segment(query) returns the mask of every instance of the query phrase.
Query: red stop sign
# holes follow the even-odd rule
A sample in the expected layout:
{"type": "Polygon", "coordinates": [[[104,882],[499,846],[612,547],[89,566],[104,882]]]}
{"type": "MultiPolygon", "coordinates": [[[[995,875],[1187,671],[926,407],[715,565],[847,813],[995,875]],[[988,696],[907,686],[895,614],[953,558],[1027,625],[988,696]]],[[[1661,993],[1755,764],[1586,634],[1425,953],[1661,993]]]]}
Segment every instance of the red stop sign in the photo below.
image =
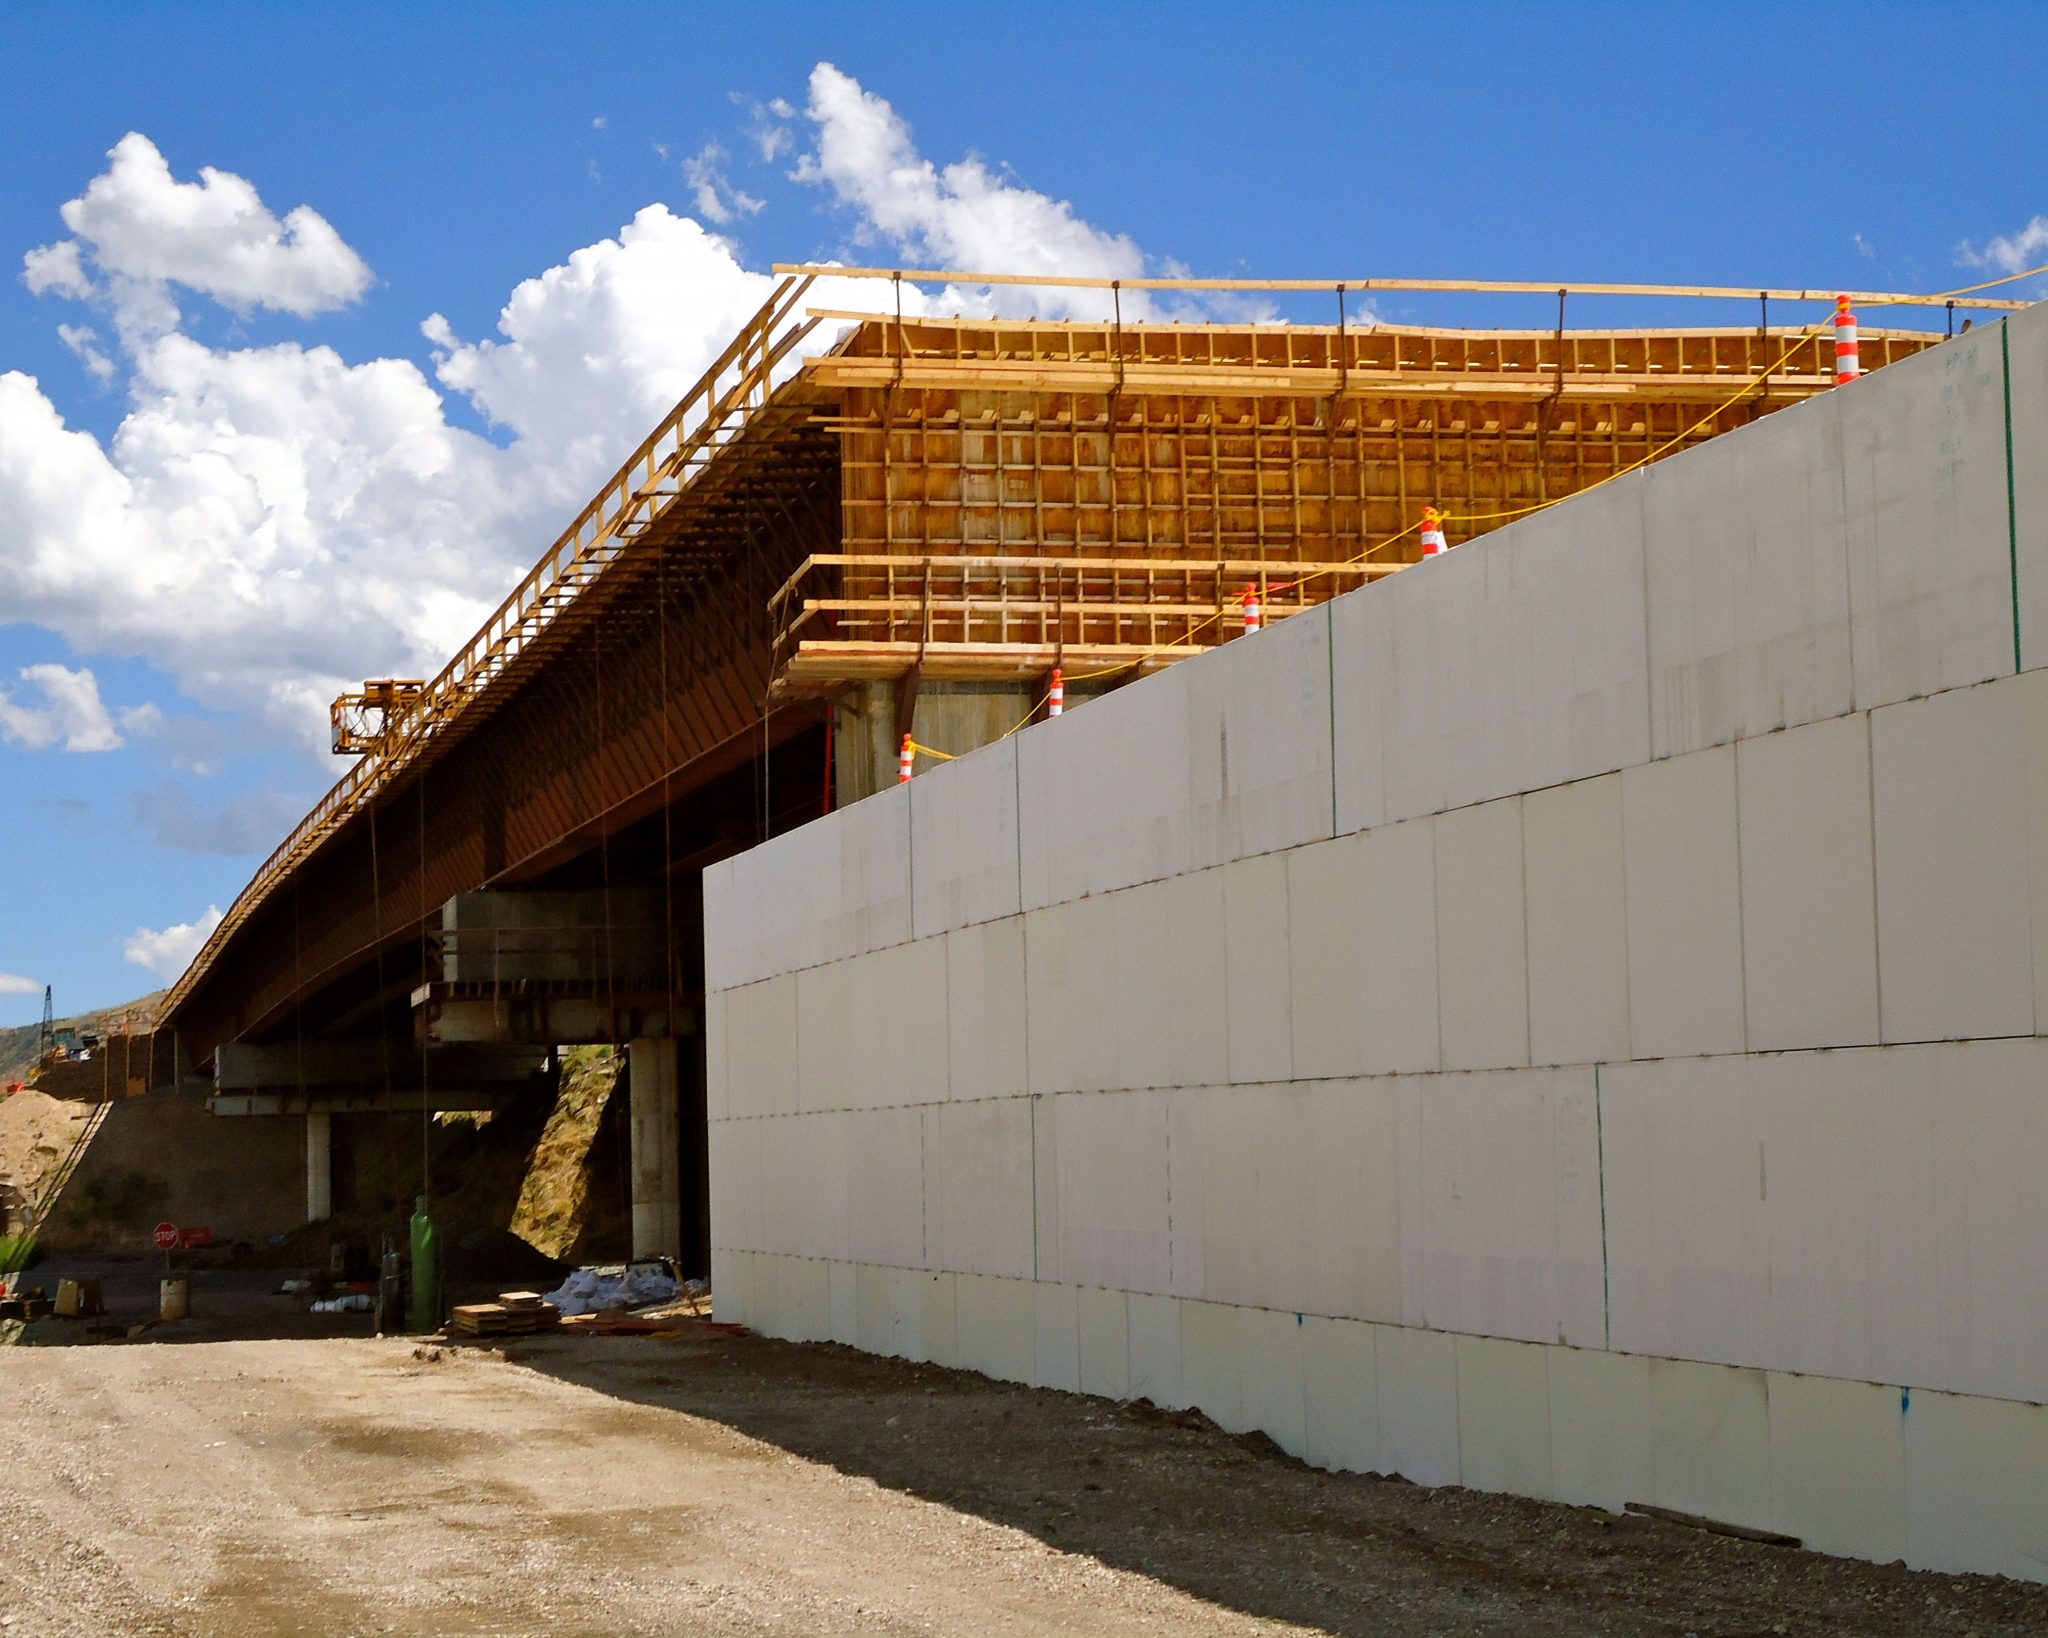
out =
{"type": "Polygon", "coordinates": [[[175,1224],[167,1221],[158,1223],[153,1232],[153,1242],[157,1249],[167,1251],[178,1248],[180,1238],[179,1231],[175,1224]]]}

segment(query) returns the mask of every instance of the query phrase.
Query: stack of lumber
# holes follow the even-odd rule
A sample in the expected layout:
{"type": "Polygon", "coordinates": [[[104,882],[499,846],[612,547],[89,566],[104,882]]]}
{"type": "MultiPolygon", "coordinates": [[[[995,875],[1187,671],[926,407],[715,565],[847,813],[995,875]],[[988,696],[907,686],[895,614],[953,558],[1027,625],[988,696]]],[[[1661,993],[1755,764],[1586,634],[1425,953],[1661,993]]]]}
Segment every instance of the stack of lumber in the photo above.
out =
{"type": "Polygon", "coordinates": [[[475,1336],[525,1335],[556,1329],[562,1320],[559,1311],[536,1292],[517,1291],[501,1293],[496,1302],[455,1306],[448,1327],[451,1333],[475,1336]]]}

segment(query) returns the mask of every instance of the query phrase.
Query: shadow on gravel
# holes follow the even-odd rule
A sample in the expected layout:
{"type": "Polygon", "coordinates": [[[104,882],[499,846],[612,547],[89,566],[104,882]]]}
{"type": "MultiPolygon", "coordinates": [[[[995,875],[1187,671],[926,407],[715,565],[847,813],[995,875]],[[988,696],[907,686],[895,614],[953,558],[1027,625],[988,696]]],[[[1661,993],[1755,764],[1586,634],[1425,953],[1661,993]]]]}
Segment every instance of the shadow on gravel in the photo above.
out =
{"type": "Polygon", "coordinates": [[[976,1374],[879,1358],[834,1345],[798,1345],[689,1327],[680,1338],[549,1337],[506,1344],[507,1361],[619,1400],[705,1419],[843,1473],[1023,1532],[1046,1546],[1155,1579],[1236,1612],[1348,1636],[1436,1632],[1801,1634],[1998,1634],[2048,1631],[2048,1589],[1986,1577],[1946,1577],[1730,1540],[1650,1520],[1305,1467],[1260,1436],[1231,1437],[1200,1416],[994,1382],[976,1374]]]}

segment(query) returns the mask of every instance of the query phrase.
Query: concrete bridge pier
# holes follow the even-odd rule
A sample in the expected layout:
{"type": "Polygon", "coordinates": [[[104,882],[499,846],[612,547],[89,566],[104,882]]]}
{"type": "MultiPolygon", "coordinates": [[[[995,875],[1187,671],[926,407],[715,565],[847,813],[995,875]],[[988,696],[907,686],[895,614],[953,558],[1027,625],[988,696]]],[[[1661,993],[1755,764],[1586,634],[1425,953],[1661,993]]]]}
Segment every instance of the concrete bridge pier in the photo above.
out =
{"type": "Polygon", "coordinates": [[[629,1043],[632,1255],[682,1257],[682,1199],[678,1041],[673,1036],[636,1038],[629,1043]]]}
{"type": "Polygon", "coordinates": [[[305,1116],[306,1217],[308,1223],[321,1221],[331,1216],[333,1208],[332,1177],[332,1114],[310,1110],[305,1116]]]}

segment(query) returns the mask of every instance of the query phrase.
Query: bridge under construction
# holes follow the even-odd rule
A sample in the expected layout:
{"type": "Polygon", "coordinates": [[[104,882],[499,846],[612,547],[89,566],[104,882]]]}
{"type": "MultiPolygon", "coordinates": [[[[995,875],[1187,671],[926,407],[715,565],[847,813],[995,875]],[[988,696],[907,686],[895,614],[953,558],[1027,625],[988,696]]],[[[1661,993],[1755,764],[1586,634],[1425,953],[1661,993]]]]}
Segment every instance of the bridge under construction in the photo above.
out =
{"type": "Polygon", "coordinates": [[[708,1267],[701,871],[708,865],[1045,716],[1417,563],[1507,522],[1943,342],[1937,329],[1855,329],[1852,307],[1958,305],[1891,294],[1581,286],[1586,294],[1743,298],[1759,318],[1748,327],[1622,331],[1567,326],[1524,331],[1425,329],[1352,318],[1346,300],[1388,286],[1374,281],[1234,287],[1329,299],[1331,324],[1122,322],[1123,296],[1157,280],[1103,288],[1112,316],[1095,322],[916,317],[816,305],[821,289],[901,291],[904,282],[986,286],[1044,280],[797,267],[438,676],[376,679],[335,703],[335,748],[358,759],[256,873],[163,1004],[182,1078],[203,1078],[217,1113],[305,1118],[308,1213],[332,1206],[331,1120],[364,1111],[485,1108],[548,1077],[557,1047],[594,1040],[631,1046],[634,1246],[708,1267]]]}

